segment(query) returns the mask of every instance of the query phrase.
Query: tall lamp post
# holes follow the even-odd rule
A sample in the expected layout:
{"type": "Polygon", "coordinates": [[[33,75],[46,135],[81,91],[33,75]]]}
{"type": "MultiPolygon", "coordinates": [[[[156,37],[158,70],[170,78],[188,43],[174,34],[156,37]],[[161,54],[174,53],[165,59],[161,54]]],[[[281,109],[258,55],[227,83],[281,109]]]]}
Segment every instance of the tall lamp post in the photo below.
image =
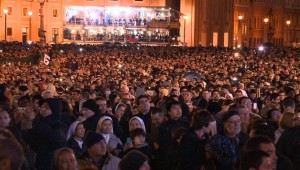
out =
{"type": "Polygon", "coordinates": [[[7,17],[8,9],[4,9],[3,11],[5,15],[5,40],[7,40],[7,17]]]}
{"type": "Polygon", "coordinates": [[[290,40],[291,42],[290,35],[290,27],[291,21],[289,20],[286,21],[287,27],[287,37],[286,38],[288,47],[290,44],[290,40]]]}
{"type": "Polygon", "coordinates": [[[264,38],[264,42],[267,42],[268,40],[268,25],[267,25],[269,21],[269,19],[268,18],[264,18],[264,20],[263,20],[265,24],[265,29],[264,38]]]}
{"type": "Polygon", "coordinates": [[[186,28],[186,24],[187,16],[183,16],[184,24],[184,46],[186,46],[186,39],[185,41],[186,34],[186,30],[185,32],[186,28]]]}
{"type": "Polygon", "coordinates": [[[239,44],[237,45],[241,45],[242,43],[242,36],[241,31],[242,33],[241,28],[241,21],[243,18],[242,14],[241,16],[240,14],[238,17],[238,36],[239,44]]]}
{"type": "Polygon", "coordinates": [[[40,12],[39,10],[40,16],[40,27],[39,31],[40,45],[41,50],[45,45],[45,41],[46,37],[45,37],[44,22],[44,13],[43,9],[45,1],[46,0],[39,0],[40,6],[40,12]]]}
{"type": "Polygon", "coordinates": [[[29,20],[29,40],[31,43],[31,29],[32,31],[31,26],[31,17],[33,13],[34,12],[30,11],[28,12],[29,20]]]}

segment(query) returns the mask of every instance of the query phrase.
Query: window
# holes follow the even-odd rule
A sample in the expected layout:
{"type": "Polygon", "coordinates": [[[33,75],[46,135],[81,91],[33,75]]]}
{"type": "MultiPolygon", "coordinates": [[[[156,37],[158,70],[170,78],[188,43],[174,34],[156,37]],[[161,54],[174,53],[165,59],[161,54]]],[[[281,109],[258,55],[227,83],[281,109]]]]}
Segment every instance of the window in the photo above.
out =
{"type": "Polygon", "coordinates": [[[12,28],[7,28],[7,34],[8,36],[12,36],[12,28]]]}
{"type": "Polygon", "coordinates": [[[13,15],[13,11],[12,7],[8,7],[7,10],[8,8],[8,15],[13,15]]]}
{"type": "Polygon", "coordinates": [[[23,8],[22,12],[23,11],[22,17],[23,16],[27,16],[28,14],[28,8],[23,8]]]}
{"type": "Polygon", "coordinates": [[[52,34],[58,34],[59,30],[58,28],[52,28],[52,34]]]}
{"type": "Polygon", "coordinates": [[[53,17],[58,17],[58,10],[57,9],[53,9],[53,17]]]}

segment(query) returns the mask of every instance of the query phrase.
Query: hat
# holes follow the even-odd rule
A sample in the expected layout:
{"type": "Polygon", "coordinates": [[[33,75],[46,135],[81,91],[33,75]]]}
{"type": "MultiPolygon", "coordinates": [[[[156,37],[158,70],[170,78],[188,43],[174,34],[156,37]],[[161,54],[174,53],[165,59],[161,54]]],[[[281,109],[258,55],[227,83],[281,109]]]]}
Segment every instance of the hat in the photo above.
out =
{"type": "Polygon", "coordinates": [[[237,115],[239,115],[237,111],[233,110],[228,111],[226,114],[223,115],[222,120],[223,123],[227,121],[230,117],[237,115]]]}
{"type": "Polygon", "coordinates": [[[147,161],[148,161],[148,157],[146,155],[139,151],[134,150],[132,151],[131,151],[123,157],[119,164],[119,166],[120,170],[139,170],[143,164],[147,161]]]}
{"type": "Polygon", "coordinates": [[[89,131],[86,136],[84,142],[86,149],[90,148],[91,147],[95,144],[101,141],[101,140],[105,140],[103,136],[102,135],[92,131],[89,131]]]}
{"type": "Polygon", "coordinates": [[[98,109],[99,109],[97,104],[96,103],[93,99],[88,99],[90,100],[85,101],[83,104],[82,108],[86,108],[90,110],[95,112],[95,113],[99,111],[98,109]]]}

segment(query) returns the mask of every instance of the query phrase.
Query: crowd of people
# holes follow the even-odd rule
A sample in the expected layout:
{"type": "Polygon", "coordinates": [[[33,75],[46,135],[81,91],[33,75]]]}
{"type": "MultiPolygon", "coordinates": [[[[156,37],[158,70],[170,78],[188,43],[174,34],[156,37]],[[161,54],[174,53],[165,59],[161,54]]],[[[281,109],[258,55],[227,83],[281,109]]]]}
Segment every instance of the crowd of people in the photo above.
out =
{"type": "MultiPolygon", "coordinates": [[[[238,49],[215,47],[128,46],[114,46],[61,44],[59,45],[47,45],[42,52],[50,56],[51,60],[48,65],[41,56],[39,64],[24,62],[3,62],[1,66],[0,83],[0,169],[50,170],[150,170],[216,170],[300,170],[300,57],[300,49],[275,47],[262,50],[246,48],[238,49]]],[[[37,57],[39,50],[34,44],[25,48],[20,44],[4,42],[0,46],[3,50],[0,55],[6,58],[37,57]]]]}

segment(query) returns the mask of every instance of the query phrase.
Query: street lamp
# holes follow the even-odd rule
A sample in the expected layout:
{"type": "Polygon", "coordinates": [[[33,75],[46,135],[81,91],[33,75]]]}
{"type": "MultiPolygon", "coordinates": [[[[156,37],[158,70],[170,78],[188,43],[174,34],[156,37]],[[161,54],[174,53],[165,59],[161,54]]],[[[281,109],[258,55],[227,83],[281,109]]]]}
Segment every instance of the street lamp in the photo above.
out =
{"type": "Polygon", "coordinates": [[[7,40],[7,17],[8,9],[4,9],[3,11],[5,15],[5,40],[7,40]]]}
{"type": "Polygon", "coordinates": [[[186,28],[186,21],[188,17],[187,16],[183,16],[184,22],[184,46],[186,46],[185,36],[186,36],[185,32],[186,28]]]}
{"type": "Polygon", "coordinates": [[[289,42],[293,40],[290,39],[291,35],[290,31],[291,32],[290,30],[290,26],[291,22],[292,21],[288,20],[286,22],[288,28],[287,29],[287,42],[289,46],[289,42]]]}
{"type": "Polygon", "coordinates": [[[45,41],[46,37],[45,37],[44,22],[44,13],[43,9],[45,1],[46,0],[39,0],[40,6],[40,27],[39,31],[40,43],[40,48],[43,48],[45,45],[45,41]]]}
{"type": "Polygon", "coordinates": [[[28,12],[29,18],[29,41],[31,41],[31,17],[33,13],[34,12],[30,11],[28,12]]]}
{"type": "Polygon", "coordinates": [[[264,37],[264,42],[267,42],[268,40],[268,30],[269,32],[268,28],[267,23],[268,25],[269,19],[268,18],[264,18],[264,20],[263,20],[265,24],[265,28],[264,32],[265,30],[264,37]]]}
{"type": "Polygon", "coordinates": [[[243,18],[242,14],[241,16],[240,14],[238,17],[238,40],[239,42],[237,46],[239,48],[238,46],[240,46],[242,42],[241,27],[241,21],[243,18]]]}

